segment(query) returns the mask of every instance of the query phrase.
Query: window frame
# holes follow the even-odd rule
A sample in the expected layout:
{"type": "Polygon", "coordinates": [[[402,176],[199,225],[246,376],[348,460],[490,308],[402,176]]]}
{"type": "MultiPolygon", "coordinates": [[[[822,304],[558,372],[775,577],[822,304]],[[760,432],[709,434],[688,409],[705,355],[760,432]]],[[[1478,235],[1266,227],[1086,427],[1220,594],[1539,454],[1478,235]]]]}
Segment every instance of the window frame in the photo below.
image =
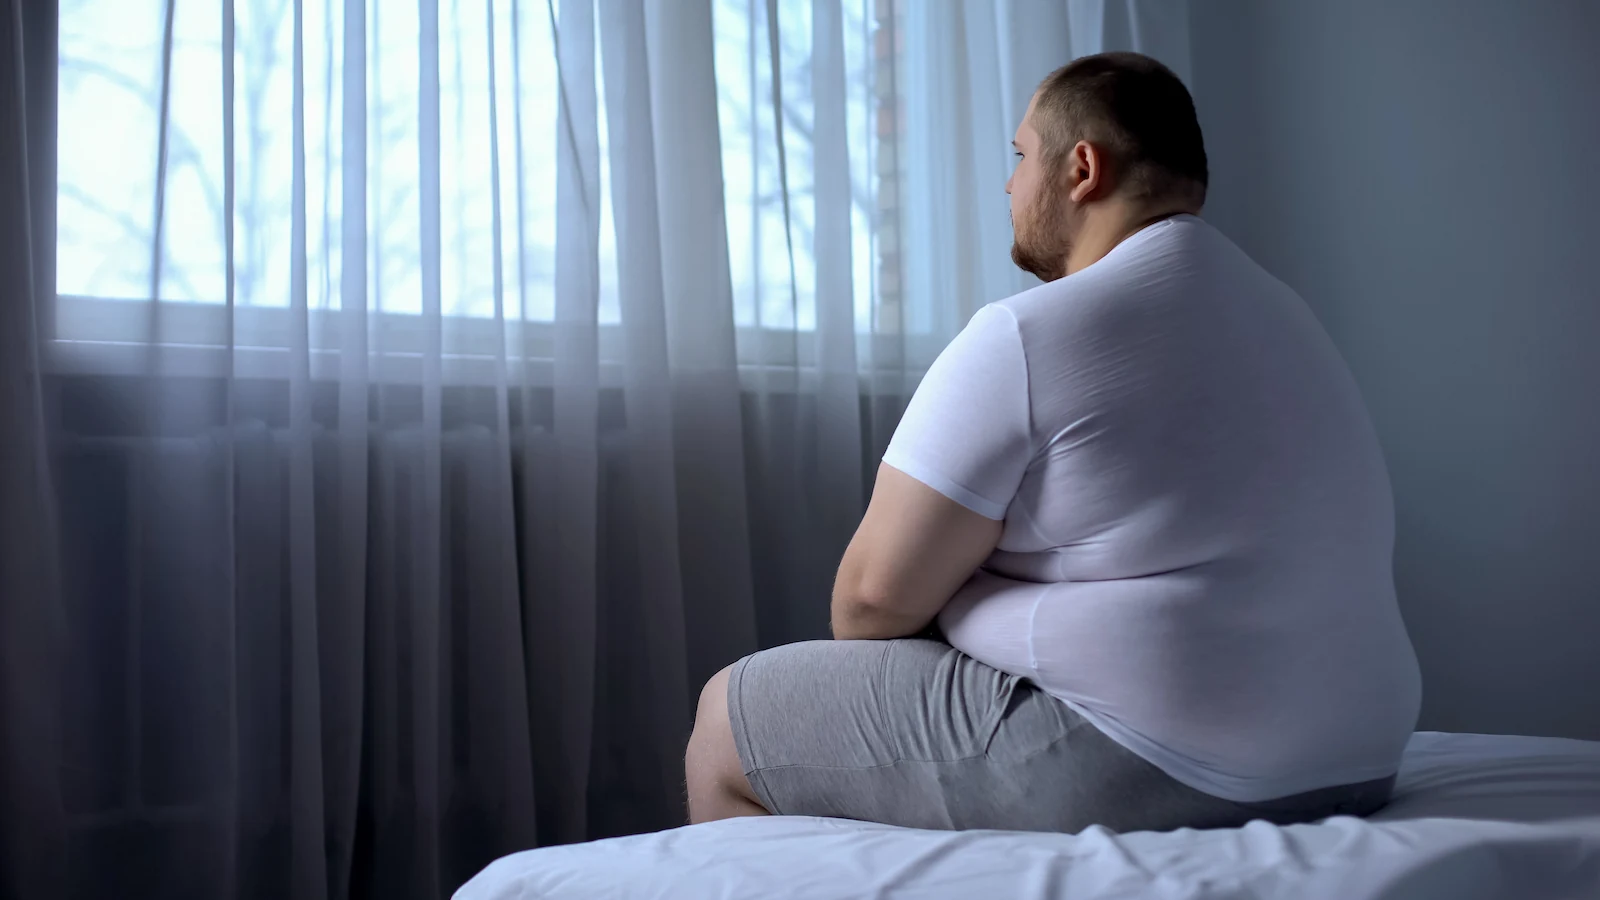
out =
{"type": "MultiPolygon", "coordinates": [[[[235,330],[281,338],[266,342],[223,344],[214,337],[226,333],[229,308],[217,304],[57,295],[48,318],[46,368],[56,374],[141,375],[290,379],[296,364],[289,337],[294,325],[294,311],[286,307],[234,307],[235,330]],[[157,342],[131,339],[149,330],[158,316],[163,340],[157,342]]],[[[501,357],[495,350],[502,333],[508,347],[523,346],[525,352],[504,354],[505,378],[513,384],[554,385],[559,323],[506,321],[503,333],[495,319],[448,315],[443,322],[447,341],[440,358],[442,379],[448,383],[492,385],[500,381],[501,357]]],[[[743,380],[804,382],[818,376],[816,332],[749,327],[736,328],[736,366],[743,380]]],[[[898,390],[914,386],[944,343],[932,334],[856,333],[857,374],[873,391],[898,390]]],[[[374,382],[420,383],[424,377],[427,331],[419,314],[368,312],[363,317],[369,328],[368,374],[374,382]]],[[[340,310],[307,309],[306,326],[321,339],[313,341],[306,364],[314,381],[341,377],[340,310]]],[[[624,324],[595,325],[599,344],[599,384],[622,387],[626,379],[627,335],[624,324]]]]}

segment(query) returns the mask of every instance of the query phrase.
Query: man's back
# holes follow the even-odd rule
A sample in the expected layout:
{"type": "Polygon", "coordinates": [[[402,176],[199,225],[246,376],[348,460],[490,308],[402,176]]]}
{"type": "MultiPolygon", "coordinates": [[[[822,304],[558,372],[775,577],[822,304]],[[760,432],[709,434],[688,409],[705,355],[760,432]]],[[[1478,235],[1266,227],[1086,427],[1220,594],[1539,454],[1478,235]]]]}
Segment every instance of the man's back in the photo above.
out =
{"type": "Polygon", "coordinates": [[[1150,225],[1080,272],[984,309],[930,373],[884,461],[937,487],[970,492],[971,506],[1003,510],[1005,529],[994,555],[939,617],[951,645],[999,669],[1029,678],[1077,710],[1117,741],[1191,787],[1231,800],[1255,801],[1390,775],[1415,721],[1420,694],[1416,661],[1395,603],[1391,570],[1393,503],[1379,447],[1355,384],[1335,349],[1301,300],[1200,219],[1181,215],[1150,225]],[[980,354],[1024,400],[973,397],[991,416],[987,431],[1014,434],[1005,456],[975,466],[936,421],[976,380],[940,378],[965,369],[960,356],[980,354]]]}

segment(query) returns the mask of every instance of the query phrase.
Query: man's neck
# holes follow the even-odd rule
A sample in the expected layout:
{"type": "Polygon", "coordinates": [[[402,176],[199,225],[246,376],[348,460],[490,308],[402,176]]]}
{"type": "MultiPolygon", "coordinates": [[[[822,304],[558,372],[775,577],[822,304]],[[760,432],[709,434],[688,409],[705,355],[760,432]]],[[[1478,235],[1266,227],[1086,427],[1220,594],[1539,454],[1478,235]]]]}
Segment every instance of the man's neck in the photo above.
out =
{"type": "Polygon", "coordinates": [[[1106,201],[1104,205],[1088,212],[1085,222],[1066,260],[1065,273],[1069,275],[1085,268],[1101,259],[1120,243],[1147,226],[1179,214],[1193,214],[1198,211],[1186,205],[1168,204],[1134,204],[1122,201],[1106,201]]]}

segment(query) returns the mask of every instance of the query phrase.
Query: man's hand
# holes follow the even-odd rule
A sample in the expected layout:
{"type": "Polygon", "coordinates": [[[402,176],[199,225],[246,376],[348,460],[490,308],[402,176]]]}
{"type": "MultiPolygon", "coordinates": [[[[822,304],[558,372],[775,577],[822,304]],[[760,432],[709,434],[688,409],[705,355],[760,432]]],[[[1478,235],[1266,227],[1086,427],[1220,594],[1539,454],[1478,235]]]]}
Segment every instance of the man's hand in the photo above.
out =
{"type": "Polygon", "coordinates": [[[879,639],[909,636],[923,630],[993,550],[1001,534],[1002,523],[972,511],[891,466],[881,464],[869,507],[843,558],[836,578],[831,605],[832,626],[835,639],[879,639]]]}

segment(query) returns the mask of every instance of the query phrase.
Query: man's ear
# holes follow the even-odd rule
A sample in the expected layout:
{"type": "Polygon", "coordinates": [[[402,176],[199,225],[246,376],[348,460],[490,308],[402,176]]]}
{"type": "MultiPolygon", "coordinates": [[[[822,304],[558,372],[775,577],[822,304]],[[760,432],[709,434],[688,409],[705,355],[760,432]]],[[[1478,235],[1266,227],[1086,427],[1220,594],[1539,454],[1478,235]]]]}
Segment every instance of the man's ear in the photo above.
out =
{"type": "Polygon", "coordinates": [[[1107,185],[1106,158],[1099,148],[1087,141],[1080,140],[1072,147],[1064,161],[1064,175],[1070,198],[1073,202],[1081,203],[1099,196],[1107,185]]]}

